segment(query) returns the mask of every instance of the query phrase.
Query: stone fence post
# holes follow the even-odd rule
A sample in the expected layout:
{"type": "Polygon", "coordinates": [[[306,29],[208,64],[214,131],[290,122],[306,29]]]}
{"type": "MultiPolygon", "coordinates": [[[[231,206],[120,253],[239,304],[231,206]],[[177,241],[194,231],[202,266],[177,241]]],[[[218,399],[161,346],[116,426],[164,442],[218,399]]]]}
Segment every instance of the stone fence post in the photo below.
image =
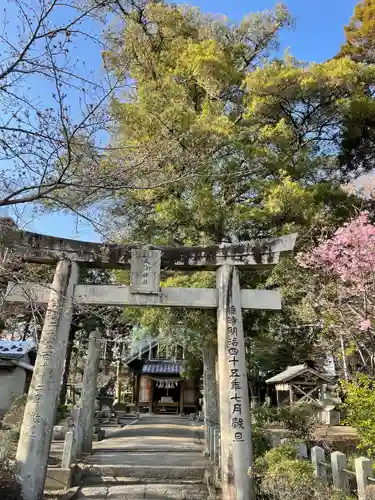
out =
{"type": "Polygon", "coordinates": [[[214,430],[214,442],[213,457],[212,459],[214,464],[215,476],[215,480],[218,484],[221,476],[220,467],[220,427],[216,426],[214,430]]]}
{"type": "Polygon", "coordinates": [[[350,491],[349,487],[348,474],[345,470],[347,467],[347,460],[345,454],[337,451],[331,454],[331,462],[332,470],[333,486],[337,489],[344,492],[344,493],[349,495],[350,491]]]}
{"type": "Polygon", "coordinates": [[[373,478],[374,474],[372,466],[372,462],[370,459],[363,457],[355,459],[355,467],[357,487],[357,494],[359,500],[366,500],[366,486],[370,484],[375,484],[368,478],[373,478]]]}
{"type": "Polygon", "coordinates": [[[327,478],[327,473],[326,466],[321,463],[326,461],[325,460],[325,453],[324,449],[318,446],[316,446],[311,449],[311,460],[315,470],[315,477],[325,479],[327,478]]]}
{"type": "Polygon", "coordinates": [[[64,469],[70,469],[71,465],[73,461],[74,445],[74,434],[71,430],[66,433],[63,451],[61,467],[64,469]]]}
{"type": "Polygon", "coordinates": [[[101,348],[101,331],[95,331],[90,333],[88,350],[84,373],[81,400],[80,404],[81,408],[79,424],[82,430],[82,444],[78,451],[78,452],[91,453],[92,449],[95,403],[96,390],[101,348]]]}
{"type": "Polygon", "coordinates": [[[72,457],[72,462],[75,462],[80,456],[80,451],[82,447],[82,429],[80,425],[79,426],[80,420],[81,407],[76,407],[72,409],[72,416],[74,423],[74,437],[72,457]]]}

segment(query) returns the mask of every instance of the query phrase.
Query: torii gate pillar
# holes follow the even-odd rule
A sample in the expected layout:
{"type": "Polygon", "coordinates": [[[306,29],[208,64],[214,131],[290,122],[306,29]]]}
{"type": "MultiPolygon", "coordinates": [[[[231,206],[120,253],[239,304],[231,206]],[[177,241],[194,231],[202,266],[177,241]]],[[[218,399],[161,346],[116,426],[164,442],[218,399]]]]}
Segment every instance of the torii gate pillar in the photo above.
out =
{"type": "Polygon", "coordinates": [[[42,498],[55,417],[58,399],[60,392],[73,311],[73,302],[74,288],[78,280],[79,271],[77,263],[62,259],[57,265],[52,286],[50,290],[44,324],[38,348],[38,352],[24,414],[16,456],[16,468],[21,481],[23,500],[33,500],[42,498]]]}
{"type": "Polygon", "coordinates": [[[223,500],[255,500],[255,492],[251,478],[248,473],[252,463],[252,437],[247,380],[241,298],[238,272],[236,267],[225,265],[219,268],[217,272],[218,306],[217,314],[218,320],[218,355],[221,443],[221,471],[223,500]]]}

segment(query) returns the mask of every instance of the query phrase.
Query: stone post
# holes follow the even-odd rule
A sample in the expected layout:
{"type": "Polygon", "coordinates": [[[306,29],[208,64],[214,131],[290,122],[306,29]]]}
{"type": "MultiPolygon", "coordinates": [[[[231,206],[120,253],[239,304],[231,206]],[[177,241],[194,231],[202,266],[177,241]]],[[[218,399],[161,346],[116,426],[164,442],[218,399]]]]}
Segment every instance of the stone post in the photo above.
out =
{"type": "Polygon", "coordinates": [[[184,406],[184,380],[181,380],[180,383],[180,401],[179,405],[180,409],[180,416],[184,415],[183,414],[184,406]]]}
{"type": "Polygon", "coordinates": [[[209,455],[209,427],[218,425],[219,419],[218,398],[216,380],[216,358],[217,350],[215,345],[210,344],[205,346],[203,353],[204,374],[203,387],[203,397],[204,401],[203,403],[205,426],[204,424],[205,438],[205,455],[209,455]]]}
{"type": "Polygon", "coordinates": [[[253,482],[248,474],[248,470],[252,465],[252,439],[245,353],[240,288],[237,268],[227,265],[219,267],[217,274],[218,304],[218,352],[219,374],[220,416],[221,440],[221,457],[222,487],[223,497],[227,500],[255,500],[255,491],[253,482]]]}
{"type": "Polygon", "coordinates": [[[25,500],[38,500],[42,498],[47,468],[50,446],[63,373],[66,353],[73,311],[73,301],[74,287],[78,280],[78,267],[76,263],[65,260],[61,260],[57,265],[51,289],[37,356],[21,429],[16,458],[16,468],[20,478],[23,498],[25,500]]]}
{"type": "Polygon", "coordinates": [[[308,452],[306,444],[303,442],[301,442],[296,444],[297,450],[298,455],[297,455],[299,459],[307,459],[308,457],[308,452]]]}
{"type": "Polygon", "coordinates": [[[366,487],[370,484],[374,483],[370,480],[374,477],[374,473],[372,467],[372,462],[369,458],[362,457],[355,459],[355,467],[357,487],[358,500],[366,500],[366,487]]]}
{"type": "Polygon", "coordinates": [[[214,457],[215,441],[215,430],[217,427],[213,425],[211,426],[210,427],[210,447],[209,452],[210,460],[213,461],[214,461],[214,457]]]}
{"type": "Polygon", "coordinates": [[[76,461],[79,457],[82,446],[82,434],[83,430],[80,424],[81,423],[81,419],[80,415],[82,410],[78,405],[72,409],[71,415],[73,419],[74,423],[74,441],[72,457],[72,462],[76,461]]]}
{"type": "Polygon", "coordinates": [[[69,469],[71,466],[73,458],[74,448],[74,435],[72,431],[68,431],[66,434],[65,439],[62,458],[62,462],[61,467],[64,469],[69,469]]]}
{"type": "Polygon", "coordinates": [[[311,460],[315,470],[315,475],[317,478],[321,478],[326,479],[327,475],[327,471],[326,466],[321,462],[325,462],[325,453],[324,449],[318,446],[316,446],[311,449],[311,460]]]}
{"type": "Polygon", "coordinates": [[[153,414],[153,408],[154,390],[154,382],[151,378],[151,384],[150,397],[149,414],[153,414]]]}
{"type": "Polygon", "coordinates": [[[82,445],[80,450],[78,447],[78,452],[91,453],[92,451],[92,445],[94,418],[95,402],[97,379],[100,358],[101,346],[101,332],[95,331],[90,333],[88,350],[83,379],[82,393],[80,405],[81,409],[79,421],[79,425],[82,430],[82,445]]]}
{"type": "Polygon", "coordinates": [[[122,389],[121,382],[121,360],[119,360],[117,361],[116,372],[116,379],[115,398],[115,403],[121,403],[121,393],[122,389]]]}
{"type": "Polygon", "coordinates": [[[334,488],[343,492],[346,494],[350,493],[348,474],[345,469],[347,468],[347,462],[345,454],[337,451],[331,454],[331,460],[332,472],[333,484],[334,488]]]}
{"type": "Polygon", "coordinates": [[[214,430],[214,462],[217,468],[220,464],[219,459],[220,461],[220,431],[219,427],[216,427],[214,430]]]}
{"type": "Polygon", "coordinates": [[[281,444],[281,439],[279,435],[271,435],[270,438],[270,443],[272,448],[275,448],[280,446],[281,444]]]}

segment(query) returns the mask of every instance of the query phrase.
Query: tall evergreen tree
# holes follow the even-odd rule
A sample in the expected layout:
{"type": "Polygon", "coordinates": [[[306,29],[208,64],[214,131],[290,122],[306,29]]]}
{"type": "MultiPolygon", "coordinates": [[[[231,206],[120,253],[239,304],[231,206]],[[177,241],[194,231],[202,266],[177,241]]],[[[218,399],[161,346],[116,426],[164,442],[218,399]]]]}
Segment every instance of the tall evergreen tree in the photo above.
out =
{"type": "MultiPolygon", "coordinates": [[[[374,168],[375,152],[375,138],[374,131],[375,127],[373,93],[373,85],[369,84],[365,97],[360,97],[353,102],[348,110],[343,129],[343,138],[341,146],[340,162],[347,172],[364,173],[374,168]]],[[[345,28],[345,41],[338,54],[337,58],[348,57],[354,61],[369,64],[375,64],[375,0],[361,0],[357,4],[350,22],[345,28]]]]}
{"type": "MultiPolygon", "coordinates": [[[[124,26],[112,30],[107,37],[113,48],[105,57],[107,66],[118,75],[127,67],[128,91],[113,102],[112,114],[117,124],[111,139],[119,152],[106,161],[105,167],[110,168],[111,162],[123,162],[124,167],[134,166],[134,185],[144,186],[146,177],[153,184],[158,181],[159,187],[151,190],[135,189],[116,199],[109,213],[117,237],[126,240],[173,245],[188,244],[197,245],[283,234],[297,230],[301,233],[301,245],[305,240],[303,234],[313,235],[323,226],[346,218],[358,200],[344,192],[341,187],[349,176],[339,167],[338,154],[348,114],[356,103],[363,102],[373,106],[372,97],[365,92],[374,80],[375,72],[372,67],[344,58],[307,66],[288,55],[281,60],[274,55],[280,30],[293,24],[285,6],[280,5],[271,11],[248,15],[238,26],[220,18],[204,15],[197,9],[151,1],[134,7],[124,26]],[[142,166],[138,174],[136,165],[142,166]]],[[[198,346],[213,333],[215,319],[205,313],[147,310],[136,316],[144,324],[156,329],[179,332],[195,339],[198,346]]],[[[208,273],[189,277],[167,273],[164,277],[167,285],[209,286],[214,283],[214,276],[208,273]]],[[[278,280],[261,273],[256,276],[242,276],[246,286],[263,286],[268,278],[270,286],[278,286],[278,280]]],[[[265,324],[249,313],[247,323],[248,333],[255,324],[265,324]]]]}

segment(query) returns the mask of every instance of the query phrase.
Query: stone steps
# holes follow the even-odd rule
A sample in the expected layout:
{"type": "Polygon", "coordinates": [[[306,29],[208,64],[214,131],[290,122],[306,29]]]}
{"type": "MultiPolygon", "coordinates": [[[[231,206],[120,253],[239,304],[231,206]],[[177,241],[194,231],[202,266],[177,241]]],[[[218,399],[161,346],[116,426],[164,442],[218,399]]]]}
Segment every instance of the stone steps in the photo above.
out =
{"type": "Polygon", "coordinates": [[[93,464],[89,465],[80,465],[79,468],[83,482],[85,482],[87,478],[91,478],[94,476],[108,477],[108,476],[116,478],[120,477],[143,478],[162,479],[167,481],[172,480],[195,479],[203,481],[205,470],[205,466],[185,465],[176,466],[164,465],[105,465],[93,464]]]}
{"type": "Polygon", "coordinates": [[[76,500],[208,500],[209,492],[205,482],[205,474],[208,460],[203,456],[199,430],[194,428],[185,418],[151,416],[142,418],[137,422],[124,428],[104,441],[95,445],[92,454],[84,457],[81,463],[77,464],[74,484],[82,485],[76,500]]]}
{"type": "Polygon", "coordinates": [[[110,486],[90,487],[83,487],[80,491],[80,497],[86,500],[102,499],[111,500],[199,500],[207,500],[207,488],[203,485],[199,485],[160,483],[155,484],[121,485],[110,486]]]}
{"type": "MultiPolygon", "coordinates": [[[[101,476],[93,475],[91,476],[85,476],[84,482],[86,486],[115,485],[129,485],[144,484],[142,485],[151,484],[164,484],[166,480],[155,478],[147,478],[127,477],[101,476]]],[[[202,485],[201,479],[178,479],[177,482],[169,481],[169,484],[188,485],[202,485]]]]}

